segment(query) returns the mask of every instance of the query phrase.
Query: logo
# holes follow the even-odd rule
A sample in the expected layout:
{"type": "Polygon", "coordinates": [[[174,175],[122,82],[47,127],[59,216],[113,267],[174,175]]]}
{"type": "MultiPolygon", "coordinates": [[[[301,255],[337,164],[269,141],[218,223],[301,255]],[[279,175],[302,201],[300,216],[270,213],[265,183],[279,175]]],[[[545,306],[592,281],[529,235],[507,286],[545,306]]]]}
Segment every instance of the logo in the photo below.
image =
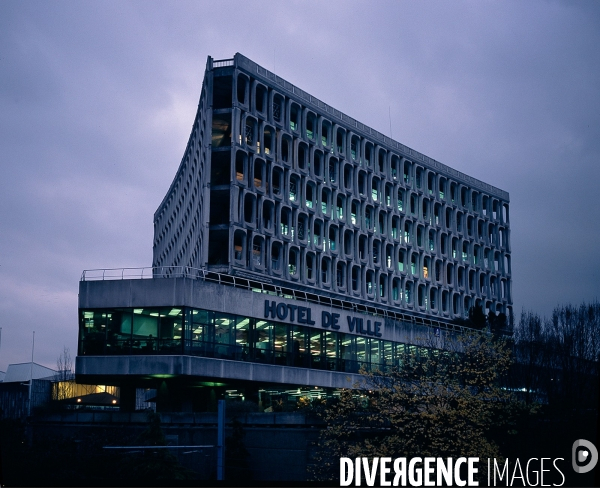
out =
{"type": "Polygon", "coordinates": [[[572,448],[572,464],[574,471],[580,474],[586,473],[592,470],[596,466],[598,459],[598,452],[595,446],[590,442],[584,439],[580,439],[575,441],[572,448]]]}

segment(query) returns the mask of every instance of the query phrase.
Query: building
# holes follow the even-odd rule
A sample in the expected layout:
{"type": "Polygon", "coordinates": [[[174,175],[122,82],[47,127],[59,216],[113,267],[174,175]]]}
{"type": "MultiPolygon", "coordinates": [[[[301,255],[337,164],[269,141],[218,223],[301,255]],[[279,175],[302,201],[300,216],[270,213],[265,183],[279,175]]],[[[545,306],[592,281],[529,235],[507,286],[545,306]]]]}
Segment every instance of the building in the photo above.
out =
{"type": "Polygon", "coordinates": [[[57,372],[51,369],[36,363],[28,362],[29,363],[10,364],[0,384],[0,418],[25,418],[28,414],[46,406],[50,403],[52,394],[52,384],[56,379],[57,372]],[[31,401],[31,408],[28,407],[31,401]]]}
{"type": "Polygon", "coordinates": [[[142,389],[155,390],[158,409],[203,410],[220,396],[253,399],[261,409],[273,408],[281,401],[322,395],[360,380],[359,366],[382,367],[400,364],[405,356],[426,353],[422,338],[431,338],[430,344],[460,328],[456,319],[465,318],[472,307],[481,307],[484,312],[512,317],[509,211],[508,193],[454,170],[387,137],[317,99],[237,53],[233,59],[217,61],[209,57],[195,122],[177,174],[154,216],[153,268],[84,271],[79,292],[80,328],[76,373],[79,382],[120,385],[121,408],[132,408],[142,389]]]}
{"type": "Polygon", "coordinates": [[[41,411],[49,412],[70,409],[103,410],[118,410],[119,388],[114,386],[83,384],[76,384],[73,372],[69,370],[56,371],[36,363],[29,362],[9,365],[6,373],[0,372],[0,418],[24,419],[41,411]]]}

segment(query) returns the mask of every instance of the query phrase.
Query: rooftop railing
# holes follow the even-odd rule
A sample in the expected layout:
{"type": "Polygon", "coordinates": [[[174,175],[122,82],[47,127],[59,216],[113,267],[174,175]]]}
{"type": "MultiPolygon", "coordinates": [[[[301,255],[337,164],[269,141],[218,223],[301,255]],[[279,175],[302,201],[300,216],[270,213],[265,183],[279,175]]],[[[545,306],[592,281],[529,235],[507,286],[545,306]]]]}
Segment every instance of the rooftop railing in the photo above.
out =
{"type": "Polygon", "coordinates": [[[196,279],[202,278],[208,271],[190,267],[176,266],[166,266],[164,267],[121,268],[105,269],[98,269],[84,270],[81,277],[81,281],[96,281],[113,280],[136,279],[171,278],[183,278],[181,277],[196,279]]]}
{"type": "Polygon", "coordinates": [[[234,60],[233,58],[231,59],[217,60],[213,60],[212,65],[213,68],[221,68],[223,67],[234,66],[234,60]]]}

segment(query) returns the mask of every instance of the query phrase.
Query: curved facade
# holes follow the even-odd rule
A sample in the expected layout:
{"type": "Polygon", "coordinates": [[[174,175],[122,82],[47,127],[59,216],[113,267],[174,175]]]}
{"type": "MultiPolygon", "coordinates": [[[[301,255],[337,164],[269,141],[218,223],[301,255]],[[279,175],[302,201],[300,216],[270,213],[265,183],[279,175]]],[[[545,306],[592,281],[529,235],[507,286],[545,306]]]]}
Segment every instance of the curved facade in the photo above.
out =
{"type": "Polygon", "coordinates": [[[209,57],[197,114],[181,165],[169,190],[154,216],[154,267],[186,266],[248,278],[334,298],[341,296],[356,303],[371,304],[445,322],[468,315],[469,308],[480,305],[484,311],[512,315],[509,198],[508,193],[463,174],[386,137],[315,98],[237,53],[232,60],[216,61],[209,57]]]}

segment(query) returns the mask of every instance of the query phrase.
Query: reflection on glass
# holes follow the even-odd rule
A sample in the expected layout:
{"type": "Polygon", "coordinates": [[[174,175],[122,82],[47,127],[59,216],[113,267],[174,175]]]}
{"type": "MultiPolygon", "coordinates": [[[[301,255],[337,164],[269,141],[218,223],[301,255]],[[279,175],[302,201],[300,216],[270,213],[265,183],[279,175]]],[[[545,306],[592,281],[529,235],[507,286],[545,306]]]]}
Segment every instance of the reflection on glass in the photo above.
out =
{"type": "Polygon", "coordinates": [[[215,313],[214,320],[214,356],[217,358],[230,359],[232,358],[233,348],[229,348],[232,342],[232,336],[234,333],[235,320],[233,316],[227,314],[215,313]]]}
{"type": "Polygon", "coordinates": [[[92,310],[80,310],[79,355],[183,354],[241,361],[252,361],[272,364],[337,371],[356,372],[363,366],[372,370],[393,367],[401,368],[412,361],[418,361],[423,354],[428,354],[428,349],[420,347],[316,328],[272,322],[234,315],[180,307],[142,308],[92,310]]]}
{"type": "Polygon", "coordinates": [[[255,331],[254,354],[255,360],[259,362],[269,362],[272,356],[273,344],[272,340],[273,326],[272,322],[262,321],[256,321],[255,331]]]}
{"type": "Polygon", "coordinates": [[[287,363],[287,326],[282,324],[275,324],[274,329],[274,345],[275,363],[283,365],[287,363]]]}

